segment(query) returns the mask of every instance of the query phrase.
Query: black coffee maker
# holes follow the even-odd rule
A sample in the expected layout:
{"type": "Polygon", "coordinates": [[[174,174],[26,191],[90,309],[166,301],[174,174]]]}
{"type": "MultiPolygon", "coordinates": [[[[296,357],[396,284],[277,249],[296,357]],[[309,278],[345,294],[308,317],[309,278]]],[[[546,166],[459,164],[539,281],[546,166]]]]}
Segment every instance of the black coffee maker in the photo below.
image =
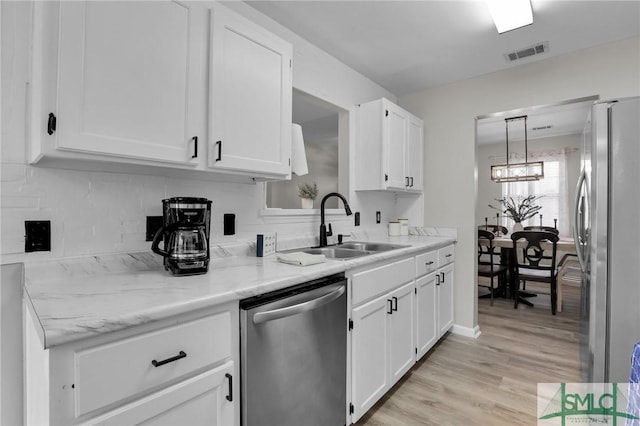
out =
{"type": "Polygon", "coordinates": [[[152,251],[163,256],[165,269],[170,271],[175,275],[187,275],[202,274],[207,272],[210,257],[209,252],[209,242],[211,207],[211,201],[205,198],[176,197],[163,200],[163,226],[155,235],[152,244],[152,251]],[[164,249],[159,249],[161,239],[164,243],[164,249]]]}

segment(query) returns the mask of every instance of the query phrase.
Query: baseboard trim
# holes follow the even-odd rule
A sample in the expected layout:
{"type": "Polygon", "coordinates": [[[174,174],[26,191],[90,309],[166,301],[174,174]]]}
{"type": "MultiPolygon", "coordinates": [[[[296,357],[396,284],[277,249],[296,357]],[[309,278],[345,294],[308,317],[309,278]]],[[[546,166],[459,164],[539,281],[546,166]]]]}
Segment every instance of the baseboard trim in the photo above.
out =
{"type": "Polygon", "coordinates": [[[454,324],[450,330],[451,333],[467,337],[477,338],[482,334],[478,325],[472,328],[462,326],[454,324]]]}

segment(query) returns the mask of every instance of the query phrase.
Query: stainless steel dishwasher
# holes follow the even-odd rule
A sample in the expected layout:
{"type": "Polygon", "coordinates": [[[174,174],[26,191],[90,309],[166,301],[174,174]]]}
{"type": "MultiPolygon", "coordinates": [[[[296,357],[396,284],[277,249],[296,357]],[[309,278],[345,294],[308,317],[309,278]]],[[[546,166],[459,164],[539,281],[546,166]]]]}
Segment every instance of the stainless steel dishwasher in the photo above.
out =
{"type": "Polygon", "coordinates": [[[278,426],[297,425],[340,426],[346,424],[347,301],[346,294],[346,278],[339,274],[240,301],[241,351],[241,413],[243,426],[278,426]]]}

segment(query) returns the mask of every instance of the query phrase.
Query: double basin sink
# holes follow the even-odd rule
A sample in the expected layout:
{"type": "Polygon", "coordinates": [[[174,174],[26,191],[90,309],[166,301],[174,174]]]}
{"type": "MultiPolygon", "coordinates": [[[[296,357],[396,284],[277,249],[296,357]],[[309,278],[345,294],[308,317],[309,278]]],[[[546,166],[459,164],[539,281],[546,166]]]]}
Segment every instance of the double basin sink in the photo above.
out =
{"type": "Polygon", "coordinates": [[[369,242],[361,242],[352,241],[324,247],[315,247],[298,249],[289,251],[299,251],[310,254],[322,254],[331,259],[345,260],[392,250],[402,248],[409,247],[409,245],[403,245],[387,243],[369,242]]]}

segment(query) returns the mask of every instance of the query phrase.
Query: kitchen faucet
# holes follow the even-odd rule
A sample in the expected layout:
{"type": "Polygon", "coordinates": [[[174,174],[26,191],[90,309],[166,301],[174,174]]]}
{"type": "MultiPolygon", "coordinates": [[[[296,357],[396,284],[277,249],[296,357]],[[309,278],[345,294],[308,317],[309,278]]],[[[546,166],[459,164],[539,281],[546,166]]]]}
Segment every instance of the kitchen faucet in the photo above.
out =
{"type": "Polygon", "coordinates": [[[325,203],[327,199],[333,196],[337,197],[341,199],[344,205],[346,215],[348,216],[352,214],[352,212],[348,203],[344,196],[336,192],[333,192],[326,195],[322,198],[321,205],[321,219],[319,239],[319,246],[323,247],[327,246],[327,236],[333,236],[330,223],[328,232],[325,225],[325,203]]]}

